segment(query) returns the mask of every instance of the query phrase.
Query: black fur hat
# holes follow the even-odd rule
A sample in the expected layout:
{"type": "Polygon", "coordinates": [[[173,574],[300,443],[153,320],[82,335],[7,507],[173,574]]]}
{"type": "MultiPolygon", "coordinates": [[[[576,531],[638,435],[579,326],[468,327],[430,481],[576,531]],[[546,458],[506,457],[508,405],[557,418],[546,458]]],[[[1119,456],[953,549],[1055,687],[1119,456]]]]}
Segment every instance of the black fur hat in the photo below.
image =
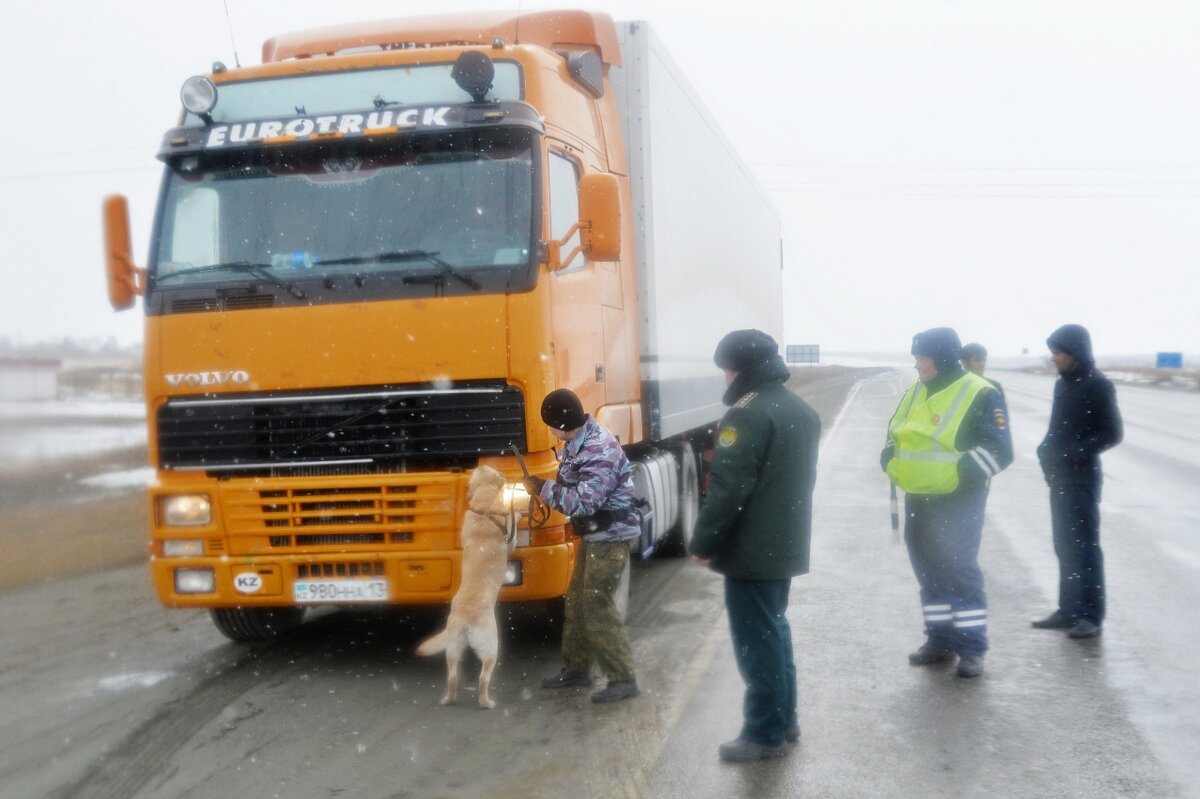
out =
{"type": "Polygon", "coordinates": [[[714,361],[719,368],[739,372],[779,355],[778,345],[771,336],[757,329],[734,330],[720,340],[714,354],[714,361]]]}
{"type": "Polygon", "coordinates": [[[918,357],[930,357],[940,368],[950,364],[957,364],[961,356],[962,347],[958,335],[952,328],[942,327],[927,330],[914,335],[911,350],[912,355],[918,357]]]}

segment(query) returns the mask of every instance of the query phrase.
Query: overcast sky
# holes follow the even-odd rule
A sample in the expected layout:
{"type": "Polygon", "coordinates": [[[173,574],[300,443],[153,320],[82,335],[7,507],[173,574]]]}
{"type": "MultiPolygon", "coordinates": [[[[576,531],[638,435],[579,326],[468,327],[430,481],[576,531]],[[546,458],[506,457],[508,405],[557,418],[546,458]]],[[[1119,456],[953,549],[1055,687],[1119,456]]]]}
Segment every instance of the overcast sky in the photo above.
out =
{"type": "MultiPolygon", "coordinates": [[[[600,2],[587,5],[621,19],[649,20],[718,121],[773,196],[784,222],[786,343],[818,343],[826,350],[905,351],[915,331],[947,324],[999,355],[1043,352],[1046,333],[1068,320],[1088,326],[1102,355],[1178,349],[1195,357],[1200,344],[1200,3],[1075,0],[834,0],[786,3],[743,0],[721,15],[696,2],[600,2]]],[[[179,84],[219,60],[233,66],[233,39],[242,65],[259,63],[262,39],[293,29],[446,10],[516,8],[516,3],[228,0],[232,38],[222,0],[127,0],[18,3],[0,0],[4,120],[0,133],[4,282],[0,297],[0,335],[28,343],[65,336],[136,341],[141,337],[141,311],[112,313],[105,295],[99,222],[101,197],[113,191],[130,196],[136,257],[144,264],[160,167],[153,153],[177,114],[179,84]]],[[[523,10],[565,5],[525,1],[523,10]]]]}

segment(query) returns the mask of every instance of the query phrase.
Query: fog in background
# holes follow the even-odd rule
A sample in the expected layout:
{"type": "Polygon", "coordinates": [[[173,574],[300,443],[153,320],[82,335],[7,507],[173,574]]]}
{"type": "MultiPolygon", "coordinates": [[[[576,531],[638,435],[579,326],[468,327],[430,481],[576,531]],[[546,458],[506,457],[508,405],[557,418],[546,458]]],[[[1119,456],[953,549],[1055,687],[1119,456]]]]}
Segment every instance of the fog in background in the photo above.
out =
{"type": "MultiPolygon", "coordinates": [[[[1100,354],[1199,350],[1200,189],[1200,4],[1185,2],[932,2],[740,2],[726,14],[692,2],[604,2],[588,6],[617,18],[649,21],[735,146],[771,194],[783,218],[786,343],[817,343],[825,350],[904,352],[914,331],[949,324],[998,355],[1043,354],[1046,334],[1068,320],[1088,325],[1100,354]]],[[[5,124],[0,127],[0,217],[5,245],[0,337],[22,344],[61,338],[141,340],[142,311],[112,313],[104,289],[99,208],[105,193],[129,195],[136,257],[145,262],[160,167],[153,154],[178,113],[178,87],[187,76],[208,71],[215,59],[234,66],[233,41],[242,65],[259,63],[262,39],[289,30],[357,20],[428,14],[434,6],[415,2],[228,0],[232,37],[222,0],[16,3],[0,0],[5,24],[0,32],[0,72],[4,77],[5,124]]],[[[516,8],[516,3],[438,2],[437,11],[516,8]]],[[[525,11],[566,4],[522,2],[525,11]]]]}

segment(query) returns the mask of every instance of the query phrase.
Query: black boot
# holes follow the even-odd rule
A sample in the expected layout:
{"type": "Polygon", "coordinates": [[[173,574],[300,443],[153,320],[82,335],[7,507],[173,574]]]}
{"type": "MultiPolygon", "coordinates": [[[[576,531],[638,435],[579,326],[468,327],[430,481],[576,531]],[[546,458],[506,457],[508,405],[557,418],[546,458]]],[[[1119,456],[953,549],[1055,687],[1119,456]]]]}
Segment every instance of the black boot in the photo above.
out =
{"type": "Polygon", "coordinates": [[[606,687],[594,693],[591,697],[591,701],[597,703],[605,703],[618,701],[638,696],[639,692],[635,680],[610,682],[606,687]]]}
{"type": "Polygon", "coordinates": [[[1038,629],[1069,629],[1075,625],[1075,620],[1063,614],[1059,609],[1046,617],[1032,622],[1031,626],[1038,629]]]}
{"type": "Polygon", "coordinates": [[[588,686],[592,684],[592,679],[590,673],[583,671],[576,671],[570,670],[564,667],[559,674],[550,676],[543,679],[541,684],[543,688],[558,688],[588,686]]]}
{"type": "Polygon", "coordinates": [[[922,666],[931,665],[949,660],[953,657],[952,651],[940,645],[928,641],[919,648],[919,649],[908,656],[910,664],[916,666],[922,666]]]}

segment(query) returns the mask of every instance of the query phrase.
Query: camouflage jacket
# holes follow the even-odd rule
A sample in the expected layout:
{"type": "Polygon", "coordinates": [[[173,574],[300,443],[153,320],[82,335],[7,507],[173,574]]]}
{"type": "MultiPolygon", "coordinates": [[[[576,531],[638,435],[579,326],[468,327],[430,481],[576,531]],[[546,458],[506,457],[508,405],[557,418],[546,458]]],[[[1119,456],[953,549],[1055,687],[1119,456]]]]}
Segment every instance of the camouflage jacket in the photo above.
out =
{"type": "Polygon", "coordinates": [[[556,479],[545,482],[540,495],[551,507],[573,518],[588,517],[600,510],[613,513],[613,520],[606,530],[585,535],[587,541],[608,542],[631,540],[640,536],[640,518],[634,503],[635,493],[630,462],[613,434],[590,417],[577,437],[567,443],[560,453],[560,463],[556,479]]]}

